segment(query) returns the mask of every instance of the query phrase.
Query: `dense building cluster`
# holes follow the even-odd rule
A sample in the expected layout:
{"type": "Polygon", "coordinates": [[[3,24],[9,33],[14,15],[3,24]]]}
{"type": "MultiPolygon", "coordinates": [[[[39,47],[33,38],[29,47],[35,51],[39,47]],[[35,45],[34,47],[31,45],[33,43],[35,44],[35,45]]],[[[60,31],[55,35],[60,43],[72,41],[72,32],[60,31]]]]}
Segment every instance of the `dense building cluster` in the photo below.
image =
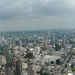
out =
{"type": "Polygon", "coordinates": [[[3,33],[5,32],[0,33],[0,75],[71,75],[75,74],[75,37],[74,30],[50,30],[46,31],[35,31],[29,32],[31,31],[27,32],[9,32],[3,33]]]}

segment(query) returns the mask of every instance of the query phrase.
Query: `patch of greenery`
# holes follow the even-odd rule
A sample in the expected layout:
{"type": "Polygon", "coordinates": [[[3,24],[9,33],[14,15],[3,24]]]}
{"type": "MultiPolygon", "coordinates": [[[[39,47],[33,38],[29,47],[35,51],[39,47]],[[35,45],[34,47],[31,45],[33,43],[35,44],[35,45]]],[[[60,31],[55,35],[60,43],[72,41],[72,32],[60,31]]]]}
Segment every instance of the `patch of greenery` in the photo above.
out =
{"type": "Polygon", "coordinates": [[[63,74],[64,70],[65,69],[62,69],[61,74],[63,74]]]}
{"type": "Polygon", "coordinates": [[[49,63],[47,62],[45,62],[46,66],[49,66],[49,63]]]}
{"type": "Polygon", "coordinates": [[[50,75],[50,74],[46,72],[43,72],[39,75],[50,75]]]}
{"type": "Polygon", "coordinates": [[[47,72],[43,72],[43,69],[39,70],[41,71],[37,71],[37,74],[44,75],[51,75],[47,72]]]}
{"type": "Polygon", "coordinates": [[[72,71],[75,72],[75,68],[72,68],[72,71]]]}

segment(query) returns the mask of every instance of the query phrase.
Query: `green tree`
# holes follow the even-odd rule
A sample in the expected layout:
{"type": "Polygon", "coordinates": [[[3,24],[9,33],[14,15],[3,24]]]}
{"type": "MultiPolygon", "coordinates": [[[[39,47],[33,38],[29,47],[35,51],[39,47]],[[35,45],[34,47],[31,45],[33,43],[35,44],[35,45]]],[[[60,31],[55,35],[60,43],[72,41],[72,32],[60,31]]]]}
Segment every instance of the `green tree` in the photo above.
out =
{"type": "Polygon", "coordinates": [[[50,74],[46,72],[43,72],[39,75],[50,75],[50,74]]]}
{"type": "Polygon", "coordinates": [[[47,62],[45,62],[46,66],[49,66],[49,63],[47,62]]]}
{"type": "Polygon", "coordinates": [[[72,71],[75,72],[75,68],[72,68],[72,71]]]}

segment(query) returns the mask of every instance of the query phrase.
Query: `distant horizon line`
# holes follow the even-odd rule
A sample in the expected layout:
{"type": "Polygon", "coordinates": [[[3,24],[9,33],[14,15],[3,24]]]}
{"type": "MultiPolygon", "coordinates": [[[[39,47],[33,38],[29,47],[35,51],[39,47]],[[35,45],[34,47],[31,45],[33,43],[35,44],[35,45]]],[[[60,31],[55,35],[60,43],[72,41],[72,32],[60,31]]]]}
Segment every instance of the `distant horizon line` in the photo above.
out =
{"type": "Polygon", "coordinates": [[[0,33],[7,32],[24,32],[37,31],[44,31],[57,30],[64,30],[69,29],[70,30],[74,30],[75,28],[60,28],[56,29],[57,28],[53,29],[42,29],[30,30],[10,30],[0,31],[0,33]]]}

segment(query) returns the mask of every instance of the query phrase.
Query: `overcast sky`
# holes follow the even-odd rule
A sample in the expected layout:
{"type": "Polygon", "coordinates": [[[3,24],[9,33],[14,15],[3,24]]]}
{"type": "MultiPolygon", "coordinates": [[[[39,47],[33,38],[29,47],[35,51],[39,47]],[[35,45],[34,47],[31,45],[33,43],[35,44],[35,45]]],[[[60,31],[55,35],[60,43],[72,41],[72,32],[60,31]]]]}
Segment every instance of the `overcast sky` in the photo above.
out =
{"type": "Polygon", "coordinates": [[[74,28],[75,26],[75,0],[0,0],[0,31],[12,31],[27,30],[37,30],[50,29],[65,28],[74,28]]]}

